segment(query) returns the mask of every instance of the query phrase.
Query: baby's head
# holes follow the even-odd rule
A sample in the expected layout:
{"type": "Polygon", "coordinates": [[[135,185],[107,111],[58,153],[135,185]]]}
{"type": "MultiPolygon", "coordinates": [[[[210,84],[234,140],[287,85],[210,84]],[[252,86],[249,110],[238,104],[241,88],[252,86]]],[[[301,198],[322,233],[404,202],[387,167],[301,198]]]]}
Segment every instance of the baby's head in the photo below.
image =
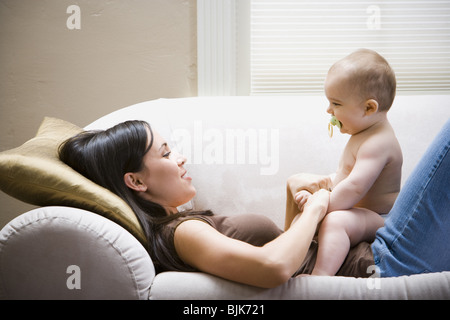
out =
{"type": "Polygon", "coordinates": [[[348,95],[358,95],[362,100],[375,99],[378,103],[378,111],[388,111],[393,103],[396,91],[396,81],[395,74],[393,70],[385,59],[375,51],[366,49],[360,49],[350,54],[334,64],[328,72],[328,76],[337,75],[342,76],[343,81],[347,82],[345,86],[348,95]]]}

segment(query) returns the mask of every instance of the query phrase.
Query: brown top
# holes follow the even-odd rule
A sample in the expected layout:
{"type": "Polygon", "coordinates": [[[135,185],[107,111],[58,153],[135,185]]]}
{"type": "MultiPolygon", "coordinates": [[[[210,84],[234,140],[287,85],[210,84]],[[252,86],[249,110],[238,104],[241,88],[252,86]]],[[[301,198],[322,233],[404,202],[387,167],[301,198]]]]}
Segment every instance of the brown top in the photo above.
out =
{"type": "Polygon", "coordinates": [[[262,215],[250,214],[246,214],[242,215],[230,216],[215,215],[209,216],[197,215],[184,217],[176,220],[168,224],[168,228],[172,229],[171,232],[171,239],[172,243],[175,230],[181,223],[187,220],[197,219],[207,223],[221,233],[231,238],[243,241],[256,246],[262,246],[279,236],[283,231],[276,226],[270,219],[262,215]]]}
{"type": "MultiPolygon", "coordinates": [[[[169,223],[164,231],[164,237],[168,242],[172,248],[174,255],[181,261],[177,255],[174,244],[174,234],[177,227],[184,221],[195,219],[203,221],[211,226],[221,233],[231,238],[243,241],[256,246],[262,246],[278,237],[283,231],[275,225],[275,223],[268,218],[262,215],[248,214],[231,216],[214,215],[210,216],[196,215],[179,218],[169,223]]],[[[367,270],[368,266],[374,265],[370,244],[364,242],[351,249],[347,257],[337,275],[343,276],[364,277],[368,277],[372,275],[367,270]]],[[[303,274],[310,274],[314,266],[317,253],[317,242],[313,240],[303,263],[294,275],[303,274]]],[[[197,271],[184,263],[185,267],[176,271],[197,271]]]]}
{"type": "Polygon", "coordinates": [[[176,252],[174,244],[174,234],[177,227],[184,221],[194,219],[202,221],[210,225],[218,231],[228,237],[246,242],[255,246],[262,246],[279,236],[283,231],[276,226],[275,223],[268,218],[262,215],[250,214],[244,214],[242,215],[230,216],[214,215],[210,216],[202,215],[195,215],[182,217],[171,222],[166,226],[163,232],[163,236],[171,248],[172,254],[177,257],[177,258],[185,268],[174,268],[178,271],[196,271],[191,267],[182,263],[176,252]]]}

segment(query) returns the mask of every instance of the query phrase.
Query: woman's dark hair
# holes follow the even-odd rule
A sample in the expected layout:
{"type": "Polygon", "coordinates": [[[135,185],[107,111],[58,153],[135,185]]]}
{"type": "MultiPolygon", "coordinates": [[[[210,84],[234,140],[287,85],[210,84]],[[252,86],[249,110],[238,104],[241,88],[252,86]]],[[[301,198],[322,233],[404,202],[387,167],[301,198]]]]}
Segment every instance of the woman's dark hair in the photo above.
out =
{"type": "Polygon", "coordinates": [[[61,160],[78,172],[99,185],[111,191],[123,199],[131,208],[138,218],[148,240],[147,250],[152,258],[157,272],[165,270],[182,270],[187,271],[191,268],[183,263],[176,254],[173,245],[164,240],[164,225],[180,217],[192,214],[212,215],[211,211],[169,214],[161,205],[144,199],[134,191],[127,187],[124,181],[124,174],[128,172],[137,172],[143,169],[143,157],[151,149],[153,142],[153,132],[148,122],[137,120],[123,122],[105,131],[85,131],[63,142],[59,149],[59,156],[61,160]],[[151,141],[147,147],[149,137],[151,141]]]}

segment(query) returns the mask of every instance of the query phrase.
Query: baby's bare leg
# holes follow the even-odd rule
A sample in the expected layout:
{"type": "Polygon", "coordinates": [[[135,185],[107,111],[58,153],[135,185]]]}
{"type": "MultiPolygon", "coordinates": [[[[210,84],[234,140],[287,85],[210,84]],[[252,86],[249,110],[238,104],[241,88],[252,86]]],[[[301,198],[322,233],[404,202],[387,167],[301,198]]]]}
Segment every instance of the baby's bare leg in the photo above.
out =
{"type": "Polygon", "coordinates": [[[312,273],[314,275],[335,275],[344,261],[351,247],[363,241],[370,242],[374,240],[376,231],[384,225],[384,219],[377,213],[367,209],[361,208],[354,208],[347,210],[335,211],[328,214],[323,221],[319,231],[318,243],[319,243],[316,265],[312,273]]]}

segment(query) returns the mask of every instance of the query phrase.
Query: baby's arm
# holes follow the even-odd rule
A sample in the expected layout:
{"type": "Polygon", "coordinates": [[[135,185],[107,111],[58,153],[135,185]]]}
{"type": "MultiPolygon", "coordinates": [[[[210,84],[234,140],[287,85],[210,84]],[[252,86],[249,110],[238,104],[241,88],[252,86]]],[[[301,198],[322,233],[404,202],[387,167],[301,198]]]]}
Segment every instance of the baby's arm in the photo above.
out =
{"type": "Polygon", "coordinates": [[[367,193],[379,176],[388,161],[389,157],[388,149],[384,147],[382,143],[377,143],[373,139],[361,145],[356,156],[356,160],[353,168],[350,174],[343,180],[338,183],[333,189],[330,195],[330,203],[328,208],[328,212],[339,210],[345,210],[354,207],[367,193]]]}

